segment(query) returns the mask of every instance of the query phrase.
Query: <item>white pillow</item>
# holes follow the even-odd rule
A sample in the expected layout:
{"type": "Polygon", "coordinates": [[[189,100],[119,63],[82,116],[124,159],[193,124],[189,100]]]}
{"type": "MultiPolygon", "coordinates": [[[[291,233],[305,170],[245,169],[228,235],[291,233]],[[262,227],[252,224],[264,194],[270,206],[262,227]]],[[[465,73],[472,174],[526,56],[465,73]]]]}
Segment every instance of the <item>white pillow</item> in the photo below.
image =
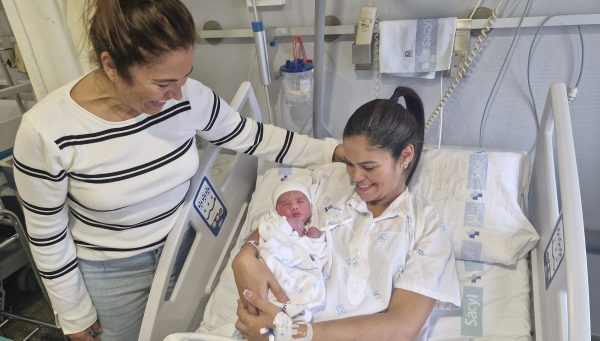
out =
{"type": "Polygon", "coordinates": [[[522,211],[519,205],[519,196],[523,191],[519,184],[526,183],[528,168],[526,155],[512,152],[486,152],[452,149],[425,149],[421,156],[420,163],[410,183],[410,190],[436,207],[443,216],[445,221],[454,232],[454,252],[457,259],[512,265],[527,254],[537,243],[539,236],[522,211]]]}

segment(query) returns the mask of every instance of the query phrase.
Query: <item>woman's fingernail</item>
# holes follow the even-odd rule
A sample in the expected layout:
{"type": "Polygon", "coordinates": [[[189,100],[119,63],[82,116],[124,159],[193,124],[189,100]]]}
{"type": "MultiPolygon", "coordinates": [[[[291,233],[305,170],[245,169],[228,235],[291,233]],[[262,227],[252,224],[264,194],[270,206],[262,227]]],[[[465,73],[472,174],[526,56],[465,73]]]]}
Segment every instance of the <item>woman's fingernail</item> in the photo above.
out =
{"type": "Polygon", "coordinates": [[[253,292],[249,290],[247,290],[247,289],[243,291],[244,298],[245,296],[247,299],[251,299],[253,296],[253,292]]]}

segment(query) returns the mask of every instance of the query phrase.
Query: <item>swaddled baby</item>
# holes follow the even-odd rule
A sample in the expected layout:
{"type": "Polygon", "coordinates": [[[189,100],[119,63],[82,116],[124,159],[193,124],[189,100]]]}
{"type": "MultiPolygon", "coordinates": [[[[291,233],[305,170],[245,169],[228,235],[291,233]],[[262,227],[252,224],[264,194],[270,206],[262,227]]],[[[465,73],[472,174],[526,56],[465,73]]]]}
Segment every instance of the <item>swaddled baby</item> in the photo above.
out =
{"type": "Polygon", "coordinates": [[[325,284],[322,270],[328,260],[328,251],[324,234],[316,227],[309,224],[312,215],[310,195],[307,185],[300,181],[294,180],[287,180],[278,185],[273,194],[273,209],[260,219],[259,228],[260,237],[258,246],[259,256],[268,266],[290,299],[289,304],[282,304],[269,292],[269,300],[280,307],[295,321],[310,322],[312,318],[312,313],[323,308],[325,304],[325,284]]]}
{"type": "Polygon", "coordinates": [[[305,186],[300,182],[292,180],[288,180],[281,183],[275,190],[273,194],[275,210],[280,217],[285,217],[288,223],[296,234],[301,237],[305,235],[310,238],[319,238],[322,232],[314,226],[309,226],[312,213],[311,211],[312,205],[309,199],[309,193],[305,186]]]}

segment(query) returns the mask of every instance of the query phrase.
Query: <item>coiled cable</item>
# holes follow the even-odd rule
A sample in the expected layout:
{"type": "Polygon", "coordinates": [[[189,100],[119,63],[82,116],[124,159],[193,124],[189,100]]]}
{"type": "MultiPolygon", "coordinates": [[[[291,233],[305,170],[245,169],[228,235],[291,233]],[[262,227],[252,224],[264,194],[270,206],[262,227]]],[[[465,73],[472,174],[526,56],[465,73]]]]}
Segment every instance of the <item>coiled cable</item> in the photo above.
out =
{"type": "Polygon", "coordinates": [[[497,18],[497,11],[504,1],[505,0],[501,0],[488,18],[476,39],[475,45],[471,49],[465,59],[461,62],[456,75],[452,77],[452,80],[434,110],[425,123],[425,131],[429,130],[429,129],[440,113],[442,109],[462,79],[466,74],[470,66],[480,51],[487,39],[488,34],[491,30],[497,18]]]}

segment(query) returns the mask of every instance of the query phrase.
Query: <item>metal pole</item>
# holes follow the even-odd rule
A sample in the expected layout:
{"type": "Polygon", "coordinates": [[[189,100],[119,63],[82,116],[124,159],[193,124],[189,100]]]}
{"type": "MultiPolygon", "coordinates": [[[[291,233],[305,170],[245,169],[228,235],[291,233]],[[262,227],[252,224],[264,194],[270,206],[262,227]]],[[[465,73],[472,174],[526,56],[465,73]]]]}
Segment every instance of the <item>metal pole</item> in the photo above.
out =
{"type": "Polygon", "coordinates": [[[270,123],[274,124],[274,119],[271,106],[268,87],[271,83],[271,78],[269,66],[267,46],[266,37],[262,21],[259,18],[255,0],[252,0],[252,4],[254,16],[254,22],[252,22],[252,29],[254,33],[255,45],[257,53],[257,57],[261,81],[264,87],[266,103],[269,116],[270,123]]]}
{"type": "Polygon", "coordinates": [[[7,239],[0,243],[0,250],[4,249],[5,248],[9,245],[16,241],[18,241],[19,237],[17,234],[15,234],[13,235],[7,239]]]}
{"type": "Polygon", "coordinates": [[[322,109],[324,63],[324,47],[325,25],[325,0],[315,0],[315,22],[314,49],[315,53],[314,62],[314,73],[313,106],[313,136],[317,138],[323,138],[327,136],[325,127],[323,126],[322,109]]]}
{"type": "Polygon", "coordinates": [[[3,315],[11,318],[12,319],[19,320],[39,326],[57,330],[60,329],[55,325],[45,322],[13,314],[2,311],[0,311],[0,315],[3,315]]]}

